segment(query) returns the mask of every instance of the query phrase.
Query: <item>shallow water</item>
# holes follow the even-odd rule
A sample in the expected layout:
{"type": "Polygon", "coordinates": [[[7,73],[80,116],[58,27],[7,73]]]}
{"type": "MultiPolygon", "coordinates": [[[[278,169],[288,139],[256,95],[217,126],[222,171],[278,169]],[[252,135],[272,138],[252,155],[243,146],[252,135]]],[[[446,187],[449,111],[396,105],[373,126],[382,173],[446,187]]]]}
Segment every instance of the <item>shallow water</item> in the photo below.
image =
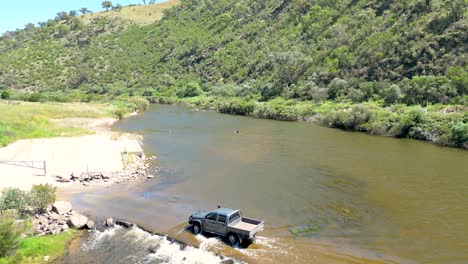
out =
{"type": "Polygon", "coordinates": [[[116,129],[144,134],[144,150],[159,157],[155,162],[162,170],[155,179],[124,185],[118,185],[106,190],[74,196],[73,201],[77,208],[102,218],[110,216],[128,219],[148,229],[163,233],[197,246],[201,246],[200,238],[191,235],[185,231],[187,216],[200,209],[215,208],[217,204],[242,209],[245,215],[266,220],[266,230],[260,234],[262,238],[247,249],[231,249],[216,238],[208,238],[214,245],[203,249],[249,262],[274,263],[280,260],[292,260],[297,263],[332,262],[466,263],[468,256],[468,153],[462,150],[440,147],[418,141],[371,136],[326,128],[307,123],[274,121],[191,110],[180,106],[155,106],[146,112],[118,123],[116,129]]]}

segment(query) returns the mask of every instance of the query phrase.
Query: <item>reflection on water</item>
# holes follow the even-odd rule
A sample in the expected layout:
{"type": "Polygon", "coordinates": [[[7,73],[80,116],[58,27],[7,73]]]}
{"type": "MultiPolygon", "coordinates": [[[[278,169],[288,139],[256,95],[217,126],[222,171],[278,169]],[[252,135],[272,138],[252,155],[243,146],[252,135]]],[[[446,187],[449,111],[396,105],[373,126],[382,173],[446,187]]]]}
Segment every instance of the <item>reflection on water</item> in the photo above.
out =
{"type": "MultiPolygon", "coordinates": [[[[219,114],[212,112],[196,112],[186,108],[174,106],[155,106],[148,111],[118,124],[120,129],[144,134],[145,150],[158,156],[157,165],[163,169],[155,180],[118,186],[102,191],[76,196],[74,202],[78,208],[100,217],[112,216],[128,219],[152,230],[171,234],[174,227],[186,222],[188,215],[200,209],[214,208],[218,204],[243,210],[245,215],[265,220],[266,228],[262,236],[274,239],[295,254],[288,254],[306,263],[321,257],[338,262],[352,262],[353,258],[384,261],[438,263],[444,262],[463,263],[468,259],[468,227],[465,222],[468,217],[468,153],[462,150],[438,147],[430,144],[408,140],[369,136],[364,134],[339,131],[305,123],[282,122],[219,114]]],[[[268,254],[261,254],[246,261],[261,262],[270,256],[278,257],[276,251],[263,248],[268,254]]],[[[236,256],[238,252],[222,249],[223,253],[236,256]]],[[[182,232],[174,236],[189,236],[182,232]]],[[[197,244],[191,237],[189,242],[197,244]]]]}

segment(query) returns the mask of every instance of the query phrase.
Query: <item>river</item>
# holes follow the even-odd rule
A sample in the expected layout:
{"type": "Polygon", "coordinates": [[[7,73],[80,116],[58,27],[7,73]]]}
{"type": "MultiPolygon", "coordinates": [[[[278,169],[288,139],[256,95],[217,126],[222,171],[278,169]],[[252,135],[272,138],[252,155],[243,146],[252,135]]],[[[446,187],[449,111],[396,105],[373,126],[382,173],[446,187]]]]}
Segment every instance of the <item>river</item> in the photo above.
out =
{"type": "MultiPolygon", "coordinates": [[[[405,139],[396,139],[337,130],[300,122],[283,122],[194,110],[181,106],[155,105],[142,114],[119,122],[114,129],[143,134],[145,152],[158,156],[153,165],[162,168],[154,179],[114,186],[109,189],[77,195],[71,199],[76,208],[99,218],[112,217],[127,219],[157,233],[162,233],[200,248],[208,254],[206,262],[218,260],[215,253],[251,263],[382,263],[467,263],[468,256],[468,152],[405,139]],[[227,207],[242,209],[244,215],[265,220],[266,229],[248,249],[232,249],[216,238],[195,237],[186,231],[188,215],[202,209],[215,208],[218,204],[227,207]]],[[[67,263],[81,263],[76,260],[85,255],[105,261],[124,262],[121,255],[112,260],[101,257],[119,248],[106,232],[83,239],[83,247],[65,258],[67,263]],[[96,237],[110,239],[108,243],[90,250],[89,246],[96,237]]],[[[141,249],[141,238],[149,235],[140,235],[140,239],[135,239],[121,246],[131,252],[147,253],[145,248],[141,249]]],[[[121,232],[114,241],[121,241],[127,235],[121,232]]],[[[199,252],[190,246],[190,252],[199,252]]]]}

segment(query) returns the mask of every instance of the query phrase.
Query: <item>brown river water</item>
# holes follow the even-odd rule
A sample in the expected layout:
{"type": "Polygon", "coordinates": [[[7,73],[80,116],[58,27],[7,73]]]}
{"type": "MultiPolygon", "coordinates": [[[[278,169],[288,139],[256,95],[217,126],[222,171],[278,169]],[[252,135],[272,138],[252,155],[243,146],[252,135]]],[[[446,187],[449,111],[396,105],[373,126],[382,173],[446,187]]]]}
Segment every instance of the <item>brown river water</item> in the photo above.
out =
{"type": "Polygon", "coordinates": [[[153,165],[162,168],[154,179],[114,186],[108,189],[76,195],[71,199],[75,207],[101,219],[107,217],[123,218],[138,224],[146,229],[183,241],[196,247],[183,248],[161,236],[151,235],[138,229],[128,231],[123,229],[92,233],[83,238],[81,247],[68,254],[64,263],[216,263],[222,260],[217,254],[251,263],[468,263],[468,152],[405,139],[396,139],[330,129],[309,123],[276,121],[198,111],[183,107],[158,105],[141,114],[118,123],[114,129],[143,134],[145,152],[158,157],[153,165]],[[264,220],[266,228],[252,245],[245,249],[231,248],[216,237],[193,236],[186,230],[188,215],[202,209],[213,209],[218,205],[241,209],[245,215],[264,220]],[[151,254],[147,250],[148,246],[158,244],[158,252],[151,254]]]}

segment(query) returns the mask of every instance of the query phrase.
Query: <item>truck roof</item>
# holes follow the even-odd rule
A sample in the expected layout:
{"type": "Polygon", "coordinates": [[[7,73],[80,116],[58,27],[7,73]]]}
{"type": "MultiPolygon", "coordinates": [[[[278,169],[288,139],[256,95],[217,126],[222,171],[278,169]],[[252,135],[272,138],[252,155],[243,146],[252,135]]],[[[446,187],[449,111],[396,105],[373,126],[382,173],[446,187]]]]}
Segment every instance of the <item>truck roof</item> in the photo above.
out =
{"type": "Polygon", "coordinates": [[[212,212],[214,212],[218,214],[220,214],[224,215],[229,216],[239,211],[239,210],[232,209],[228,208],[219,208],[216,210],[212,212]]]}

